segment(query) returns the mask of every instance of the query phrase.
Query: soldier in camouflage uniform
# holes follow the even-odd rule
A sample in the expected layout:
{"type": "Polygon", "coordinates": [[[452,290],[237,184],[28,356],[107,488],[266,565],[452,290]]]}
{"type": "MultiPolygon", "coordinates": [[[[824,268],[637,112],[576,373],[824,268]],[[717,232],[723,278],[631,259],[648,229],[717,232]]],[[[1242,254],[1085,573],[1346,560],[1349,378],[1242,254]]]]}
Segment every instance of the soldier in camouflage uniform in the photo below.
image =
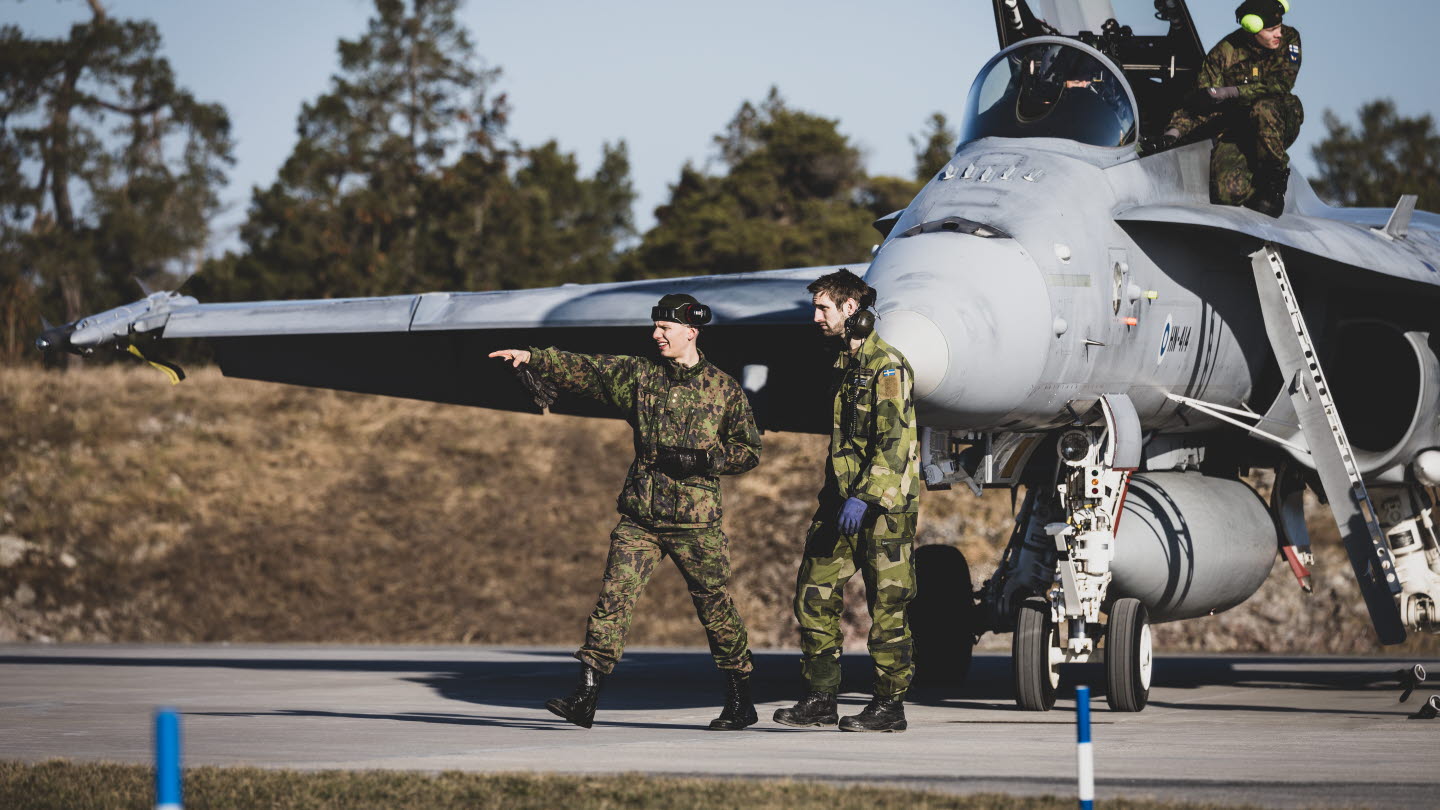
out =
{"type": "Polygon", "coordinates": [[[1248,0],[1236,9],[1236,19],[1243,26],[1226,37],[1209,52],[1200,69],[1197,90],[1182,108],[1175,112],[1161,142],[1169,146],[1183,139],[1216,138],[1211,160],[1211,193],[1213,202],[1229,205],[1245,205],[1275,218],[1282,214],[1289,175],[1287,148],[1297,139],[1304,118],[1302,102],[1292,93],[1301,64],[1301,45],[1299,31],[1280,22],[1289,5],[1285,0],[1248,0]]]}
{"type": "Polygon", "coordinates": [[[572,696],[547,702],[549,710],[582,727],[591,727],[602,678],[613,670],[620,659],[635,604],[660,558],[669,555],[685,578],[716,664],[727,676],[727,697],[721,715],[709,724],[715,730],[741,730],[757,721],[747,679],[753,669],[746,629],[726,589],[731,570],[726,536],[721,529],[721,496],[718,476],[742,473],[758,465],[761,445],[749,402],[735,379],[706,361],[696,344],[700,325],[709,320],[709,311],[689,295],[666,295],[653,310],[654,336],[663,359],[577,354],[554,349],[506,350],[490,354],[527,368],[561,391],[596,399],[621,409],[634,431],[635,456],[618,499],[619,523],[613,531],[600,597],[587,622],[585,642],[575,656],[582,662],[581,682],[572,696]]]}
{"type": "Polygon", "coordinates": [[[916,590],[912,554],[917,522],[920,476],[911,366],[899,351],[872,332],[873,315],[863,310],[874,303],[875,292],[853,273],[843,270],[820,278],[809,287],[816,308],[815,319],[826,336],[843,337],[844,347],[836,361],[832,433],[824,486],[807,537],[797,581],[794,609],[801,628],[802,670],[808,694],[793,707],[776,710],[775,721],[794,726],[836,725],[846,731],[904,731],[907,726],[902,702],[913,678],[912,641],[905,611],[916,590]],[[839,719],[835,700],[841,678],[839,660],[843,639],[840,623],[845,583],[858,571],[863,576],[872,623],[867,644],[875,666],[874,698],[858,715],[839,719]]]}

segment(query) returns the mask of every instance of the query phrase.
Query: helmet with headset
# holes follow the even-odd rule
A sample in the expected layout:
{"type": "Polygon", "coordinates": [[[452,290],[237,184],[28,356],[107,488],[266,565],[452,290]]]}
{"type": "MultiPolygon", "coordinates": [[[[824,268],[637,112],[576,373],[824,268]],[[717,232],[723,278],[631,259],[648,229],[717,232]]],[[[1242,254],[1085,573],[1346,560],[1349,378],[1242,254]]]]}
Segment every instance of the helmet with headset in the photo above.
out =
{"type": "Polygon", "coordinates": [[[711,309],[688,294],[667,294],[660,299],[657,305],[652,308],[651,321],[670,321],[697,328],[708,324],[712,317],[711,309]]]}

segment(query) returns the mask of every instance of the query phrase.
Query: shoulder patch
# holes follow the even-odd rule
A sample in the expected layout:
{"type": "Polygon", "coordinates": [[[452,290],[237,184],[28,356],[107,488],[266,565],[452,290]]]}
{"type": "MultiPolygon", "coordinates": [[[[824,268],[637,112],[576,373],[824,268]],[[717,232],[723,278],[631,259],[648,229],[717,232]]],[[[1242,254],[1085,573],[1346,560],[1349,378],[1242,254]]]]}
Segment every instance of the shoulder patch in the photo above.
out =
{"type": "Polygon", "coordinates": [[[894,368],[887,368],[880,372],[876,388],[876,394],[879,399],[896,399],[902,395],[902,383],[903,375],[900,369],[894,368]]]}
{"type": "Polygon", "coordinates": [[[1288,60],[1292,63],[1299,64],[1301,57],[1300,44],[1289,44],[1287,51],[1288,60]]]}

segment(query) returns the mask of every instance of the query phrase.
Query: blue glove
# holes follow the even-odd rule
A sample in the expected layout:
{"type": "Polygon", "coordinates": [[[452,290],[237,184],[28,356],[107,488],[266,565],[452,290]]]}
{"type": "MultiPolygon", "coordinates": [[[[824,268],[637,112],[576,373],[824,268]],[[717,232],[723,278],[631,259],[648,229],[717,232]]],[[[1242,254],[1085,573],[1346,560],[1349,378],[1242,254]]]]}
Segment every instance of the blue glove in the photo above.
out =
{"type": "Polygon", "coordinates": [[[855,497],[850,497],[844,504],[838,516],[838,528],[840,533],[844,535],[854,535],[860,530],[863,519],[869,506],[865,501],[855,497]]]}

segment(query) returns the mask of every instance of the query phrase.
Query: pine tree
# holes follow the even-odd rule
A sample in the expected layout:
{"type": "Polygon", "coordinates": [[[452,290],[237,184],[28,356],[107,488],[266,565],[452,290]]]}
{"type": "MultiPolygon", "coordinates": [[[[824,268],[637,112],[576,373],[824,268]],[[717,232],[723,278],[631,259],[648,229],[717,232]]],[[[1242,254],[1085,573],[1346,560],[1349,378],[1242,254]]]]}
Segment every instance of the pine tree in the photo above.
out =
{"type": "Polygon", "coordinates": [[[955,150],[959,135],[949,127],[948,118],[942,113],[937,111],[926,121],[926,129],[918,135],[911,136],[910,142],[915,151],[915,170],[914,179],[922,185],[938,174],[949,161],[955,150]]]}
{"type": "Polygon", "coordinates": [[[220,105],[201,103],[178,84],[153,22],[111,19],[97,0],[91,0],[92,20],[73,26],[66,38],[35,38],[13,25],[0,28],[0,282],[1,356],[10,360],[22,356],[39,327],[41,315],[64,322],[140,297],[135,278],[170,284],[192,271],[203,254],[226,168],[233,160],[229,119],[220,105]]]}
{"type": "Polygon", "coordinates": [[[331,90],[303,106],[297,123],[298,141],[271,187],[256,191],[241,237],[248,251],[212,264],[194,286],[203,298],[371,296],[453,286],[452,267],[423,263],[422,235],[433,228],[433,212],[422,206],[434,182],[457,157],[492,168],[468,174],[470,180],[503,177],[506,99],[488,95],[500,71],[481,67],[465,30],[454,19],[459,0],[375,0],[375,13],[361,37],[338,42],[340,70],[331,80],[331,90]]]}
{"type": "Polygon", "coordinates": [[[459,0],[375,0],[375,14],[362,38],[339,43],[341,69],[328,92],[304,107],[298,121],[299,140],[274,184],[255,193],[241,236],[247,250],[211,263],[191,287],[204,300],[391,295],[437,290],[490,290],[613,278],[619,246],[634,233],[629,216],[633,195],[624,145],[607,146],[602,164],[592,178],[581,178],[576,160],[553,143],[527,150],[505,136],[509,99],[492,91],[501,71],[482,67],[467,34],[454,18],[459,0]]]}
{"type": "Polygon", "coordinates": [[[865,260],[875,235],[870,226],[873,216],[863,204],[865,177],[858,150],[838,130],[836,121],[789,108],[774,87],[760,105],[744,103],[714,142],[726,173],[714,177],[689,164],[683,167],[668,202],[655,210],[657,225],[644,236],[627,267],[628,276],[637,277],[739,272],[865,260]]]}
{"type": "Polygon", "coordinates": [[[1364,104],[1358,112],[1359,130],[1353,129],[1327,109],[1324,118],[1328,136],[1311,150],[1319,169],[1314,185],[1317,193],[1332,204],[1348,206],[1393,207],[1403,193],[1419,194],[1419,207],[1432,211],[1440,209],[1440,137],[1429,114],[1413,118],[1399,116],[1392,100],[1382,99],[1364,104]]]}

